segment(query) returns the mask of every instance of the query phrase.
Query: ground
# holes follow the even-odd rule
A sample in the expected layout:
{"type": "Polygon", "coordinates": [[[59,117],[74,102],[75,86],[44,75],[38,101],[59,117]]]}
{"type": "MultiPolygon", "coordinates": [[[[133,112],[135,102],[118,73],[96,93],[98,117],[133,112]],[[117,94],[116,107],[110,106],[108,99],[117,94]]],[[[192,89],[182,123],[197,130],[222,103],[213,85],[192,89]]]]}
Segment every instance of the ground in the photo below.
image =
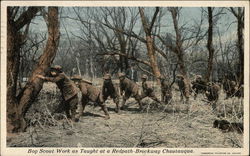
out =
{"type": "MultiPolygon", "coordinates": [[[[200,94],[195,101],[191,96],[190,103],[189,112],[187,111],[188,105],[180,101],[179,92],[173,88],[174,97],[171,104],[164,106],[160,106],[155,102],[148,98],[143,99],[143,103],[145,107],[144,111],[139,111],[137,102],[132,98],[127,101],[128,108],[119,114],[114,113],[115,105],[110,98],[106,103],[111,117],[108,121],[103,118],[103,113],[98,106],[88,105],[84,114],[78,123],[73,123],[66,118],[65,115],[55,114],[51,113],[55,107],[60,101],[60,94],[53,83],[46,83],[38,98],[27,115],[30,121],[31,126],[23,133],[7,135],[7,146],[16,147],[169,147],[210,148],[221,148],[242,147],[243,141],[243,135],[236,132],[224,133],[218,129],[213,127],[214,120],[218,118],[218,113],[220,118],[225,118],[229,120],[243,122],[242,113],[242,99],[233,98],[233,99],[224,100],[224,94],[221,90],[217,111],[212,111],[212,107],[204,101],[204,97],[200,94]],[[59,119],[60,115],[64,118],[59,119]]],[[[155,90],[160,99],[160,88],[156,85],[155,90]]],[[[99,86],[101,84],[94,84],[99,86]]]]}

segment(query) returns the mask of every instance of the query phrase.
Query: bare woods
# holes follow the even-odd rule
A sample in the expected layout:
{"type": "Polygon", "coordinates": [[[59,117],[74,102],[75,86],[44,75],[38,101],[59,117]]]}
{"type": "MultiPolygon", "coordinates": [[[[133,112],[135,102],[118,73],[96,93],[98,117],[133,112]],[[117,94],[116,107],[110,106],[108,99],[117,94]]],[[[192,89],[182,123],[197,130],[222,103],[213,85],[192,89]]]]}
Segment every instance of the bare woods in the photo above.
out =
{"type": "Polygon", "coordinates": [[[53,63],[60,64],[63,68],[66,74],[71,76],[77,74],[91,79],[100,78],[107,73],[114,75],[119,72],[123,72],[130,76],[134,81],[138,81],[139,75],[146,74],[149,76],[149,80],[155,80],[162,75],[168,79],[175,79],[176,72],[182,75],[185,82],[184,87],[187,96],[191,96],[191,88],[190,84],[195,75],[204,75],[206,82],[218,82],[225,78],[235,81],[238,87],[242,85],[244,81],[244,8],[216,8],[212,7],[204,8],[196,8],[196,14],[192,14],[195,18],[185,21],[188,11],[181,7],[101,7],[97,8],[87,7],[67,7],[63,8],[53,7],[7,7],[7,116],[7,126],[8,132],[17,132],[24,131],[27,126],[25,119],[25,114],[37,97],[43,85],[44,80],[37,78],[36,75],[46,75],[47,70],[53,63]],[[229,33],[237,33],[237,38],[231,39],[229,33]],[[231,32],[227,33],[227,30],[220,25],[222,22],[231,32]],[[230,24],[224,20],[228,17],[231,21],[230,24]],[[46,28],[38,26],[45,22],[46,28]]]}

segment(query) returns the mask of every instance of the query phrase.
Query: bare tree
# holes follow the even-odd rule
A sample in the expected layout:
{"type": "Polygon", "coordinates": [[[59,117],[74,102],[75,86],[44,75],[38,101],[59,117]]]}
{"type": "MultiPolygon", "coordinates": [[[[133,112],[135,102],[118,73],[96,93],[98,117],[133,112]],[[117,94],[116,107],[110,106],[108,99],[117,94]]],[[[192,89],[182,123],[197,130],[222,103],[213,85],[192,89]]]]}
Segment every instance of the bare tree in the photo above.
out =
{"type": "Polygon", "coordinates": [[[183,44],[183,40],[182,35],[178,22],[180,10],[181,8],[176,7],[172,7],[168,9],[170,11],[172,18],[174,26],[175,34],[176,38],[175,42],[175,46],[171,47],[171,48],[175,53],[177,56],[177,62],[179,66],[180,72],[183,75],[185,83],[185,91],[186,97],[189,97],[190,93],[190,86],[189,84],[190,82],[187,74],[186,67],[185,65],[183,56],[184,56],[183,44]]]}
{"type": "Polygon", "coordinates": [[[90,46],[89,42],[93,48],[93,46],[97,49],[97,56],[103,56],[104,68],[106,68],[105,62],[114,62],[117,64],[113,68],[116,72],[119,70],[125,72],[128,68],[130,63],[129,60],[145,63],[145,64],[149,65],[147,61],[143,61],[135,57],[137,51],[136,50],[138,39],[133,39],[132,40],[132,35],[133,29],[136,23],[138,12],[135,12],[135,9],[131,8],[117,7],[119,8],[113,7],[106,8],[102,8],[98,9],[92,8],[88,8],[84,16],[81,15],[81,10],[85,9],[73,8],[78,18],[76,20],[80,21],[82,25],[82,30],[83,34],[82,36],[74,35],[81,39],[82,41],[86,43],[90,46]],[[133,40],[133,44],[131,41],[133,40]],[[126,31],[126,33],[123,32],[126,31]]]}
{"type": "Polygon", "coordinates": [[[161,75],[160,72],[157,62],[156,52],[155,52],[153,36],[152,35],[152,30],[157,17],[157,15],[159,12],[159,6],[158,8],[157,6],[155,11],[151,22],[148,22],[144,14],[144,8],[139,7],[139,11],[140,13],[141,19],[145,34],[146,34],[146,40],[147,52],[151,66],[153,72],[155,76],[155,77],[159,77],[161,75]]]}
{"type": "Polygon", "coordinates": [[[214,53],[213,40],[213,24],[214,26],[213,19],[213,8],[211,7],[206,8],[208,9],[208,22],[209,26],[208,27],[208,34],[207,47],[209,54],[208,63],[206,76],[205,77],[206,81],[210,81],[210,78],[212,73],[214,53]]]}
{"type": "Polygon", "coordinates": [[[243,32],[244,28],[244,8],[239,8],[241,7],[236,8],[232,8],[231,6],[230,10],[235,17],[236,17],[237,21],[237,35],[238,39],[237,40],[237,44],[239,56],[238,69],[237,73],[238,77],[238,85],[240,85],[244,83],[244,36],[243,32]]]}
{"type": "MultiPolygon", "coordinates": [[[[111,25],[110,21],[109,23],[108,17],[111,17],[113,23],[112,24],[117,29],[124,29],[126,24],[126,20],[127,20],[125,8],[121,7],[117,8],[113,8],[111,9],[107,8],[103,9],[103,15],[105,22],[106,23],[111,25]]],[[[127,54],[127,50],[128,36],[126,39],[126,36],[120,32],[116,30],[113,30],[116,37],[118,41],[119,45],[119,51],[124,54],[127,54]]],[[[122,55],[119,55],[119,67],[121,72],[125,72],[128,67],[128,59],[122,55]]]]}
{"type": "Polygon", "coordinates": [[[225,73],[229,75],[231,80],[235,80],[235,79],[237,76],[235,66],[235,62],[236,62],[235,58],[238,57],[237,53],[234,52],[237,51],[237,47],[234,45],[232,40],[229,40],[225,42],[222,42],[222,37],[219,30],[218,31],[219,43],[220,55],[219,55],[214,57],[217,61],[217,65],[218,67],[217,71],[220,76],[221,81],[222,79],[225,75],[225,73]],[[219,56],[219,57],[221,56],[221,61],[219,58],[218,61],[217,58],[219,56]]]}
{"type": "Polygon", "coordinates": [[[43,84],[43,80],[40,79],[36,77],[37,74],[41,74],[44,75],[46,71],[53,61],[56,54],[57,49],[59,42],[60,35],[59,30],[58,9],[57,7],[49,7],[48,10],[48,14],[45,18],[47,24],[48,30],[48,38],[46,46],[42,55],[41,55],[38,63],[34,69],[26,85],[22,91],[20,93],[17,99],[18,106],[17,107],[16,114],[14,119],[12,119],[12,123],[14,127],[14,131],[24,131],[27,125],[26,122],[24,118],[27,111],[31,105],[34,100],[37,96],[42,88],[43,84]]]}
{"type": "Polygon", "coordinates": [[[20,61],[18,77],[18,81],[17,81],[19,86],[18,90],[23,87],[23,83],[26,82],[27,82],[27,77],[29,76],[33,69],[33,67],[38,61],[38,56],[41,50],[40,50],[44,44],[44,41],[46,41],[46,34],[40,33],[38,33],[30,31],[27,36],[27,38],[24,45],[21,47],[20,52],[20,61]]]}
{"type": "MultiPolygon", "coordinates": [[[[111,49],[111,52],[115,52],[120,53],[119,58],[118,65],[121,72],[126,72],[129,66],[129,60],[128,56],[130,51],[130,47],[131,35],[127,35],[121,32],[121,30],[128,30],[129,34],[133,29],[136,23],[137,15],[139,13],[132,12],[135,10],[131,8],[119,7],[117,8],[113,7],[111,8],[101,8],[102,12],[101,11],[102,15],[103,22],[101,22],[101,19],[95,18],[99,22],[100,22],[109,29],[112,30],[115,38],[114,39],[115,42],[113,42],[114,44],[111,49]]],[[[134,44],[134,46],[136,45],[138,44],[134,44]]]]}
{"type": "Polygon", "coordinates": [[[208,17],[207,15],[208,22],[208,26],[207,35],[208,33],[207,45],[206,45],[208,52],[209,56],[208,54],[207,71],[205,76],[205,80],[208,81],[210,81],[211,77],[215,77],[213,75],[213,67],[214,62],[213,62],[216,56],[214,55],[216,55],[215,50],[216,52],[213,42],[213,35],[215,30],[214,29],[216,26],[216,24],[220,18],[223,13],[224,15],[224,8],[220,8],[216,9],[216,8],[208,7],[207,10],[208,17]],[[215,11],[216,10],[218,11],[215,11]]]}
{"type": "Polygon", "coordinates": [[[25,8],[21,9],[20,7],[8,7],[7,10],[7,78],[8,76],[7,83],[7,115],[8,113],[7,121],[8,125],[6,127],[11,128],[12,122],[13,121],[17,105],[16,93],[17,87],[17,79],[19,71],[20,59],[20,49],[25,42],[28,31],[28,26],[32,19],[34,18],[41,8],[39,7],[30,7],[26,9],[25,8]],[[25,27],[26,25],[26,29],[23,34],[21,29],[25,27]]]}

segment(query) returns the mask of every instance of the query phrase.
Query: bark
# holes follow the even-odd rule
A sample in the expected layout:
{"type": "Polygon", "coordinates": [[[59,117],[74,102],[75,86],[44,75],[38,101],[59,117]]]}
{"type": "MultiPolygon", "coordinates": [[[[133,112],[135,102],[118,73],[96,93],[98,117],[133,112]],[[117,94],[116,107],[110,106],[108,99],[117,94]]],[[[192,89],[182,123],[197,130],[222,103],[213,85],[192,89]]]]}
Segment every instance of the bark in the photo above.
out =
{"type": "Polygon", "coordinates": [[[187,97],[187,99],[190,95],[190,83],[186,70],[183,55],[184,57],[183,43],[182,39],[182,35],[178,24],[178,8],[170,8],[169,10],[171,13],[172,18],[174,26],[175,33],[176,35],[176,39],[175,48],[170,48],[173,49],[177,56],[177,60],[179,67],[181,75],[183,75],[185,84],[185,97],[187,97]]]}
{"type": "MultiPolygon", "coordinates": [[[[120,49],[121,53],[126,54],[127,54],[127,49],[126,51],[127,44],[125,38],[122,33],[118,32],[116,32],[117,34],[120,47],[120,49]]],[[[121,55],[120,54],[119,61],[120,59],[119,66],[121,72],[125,72],[126,71],[128,67],[128,63],[126,57],[125,57],[121,55]]]]}
{"type": "Polygon", "coordinates": [[[82,76],[80,68],[79,60],[77,56],[75,59],[76,59],[76,64],[78,72],[79,75],[82,76]]]}
{"type": "Polygon", "coordinates": [[[160,72],[157,62],[157,59],[155,51],[153,38],[151,33],[152,31],[153,26],[155,22],[157,15],[159,11],[159,9],[160,8],[156,7],[156,11],[155,12],[151,23],[148,23],[144,14],[144,10],[143,8],[139,8],[139,12],[140,12],[141,19],[145,34],[146,34],[146,38],[147,54],[149,58],[149,60],[153,73],[155,77],[159,77],[161,75],[160,72]]]}
{"type": "Polygon", "coordinates": [[[18,125],[15,127],[16,131],[21,131],[25,130],[26,126],[26,122],[24,118],[27,111],[39,93],[42,88],[43,84],[43,80],[40,79],[35,76],[38,74],[45,75],[45,72],[50,66],[54,59],[56,54],[59,42],[60,34],[59,30],[58,9],[57,7],[49,7],[48,10],[48,19],[47,17],[48,26],[47,24],[48,30],[48,39],[43,53],[40,58],[38,63],[32,73],[20,97],[19,106],[18,104],[16,120],[20,121],[18,125]]]}
{"type": "MultiPolygon", "coordinates": [[[[113,10],[114,15],[111,15],[112,20],[115,27],[115,28],[119,29],[124,30],[127,18],[125,15],[125,10],[121,8],[118,8],[113,10]],[[120,15],[115,15],[118,14],[120,15]]],[[[121,53],[126,54],[128,53],[127,48],[127,41],[130,36],[125,37],[125,35],[119,31],[115,30],[113,30],[118,40],[120,48],[121,53]]],[[[125,57],[121,55],[120,54],[119,61],[119,65],[118,63],[121,72],[123,72],[127,71],[128,65],[128,59],[125,57]]],[[[131,29],[130,27],[129,29],[131,29]]]]}
{"type": "Polygon", "coordinates": [[[160,72],[157,62],[157,59],[154,47],[153,45],[154,45],[153,41],[152,36],[146,36],[147,43],[146,43],[148,55],[152,70],[155,76],[155,77],[159,77],[161,75],[160,72]]]}
{"type": "Polygon", "coordinates": [[[237,42],[239,53],[239,65],[238,69],[239,73],[238,77],[239,85],[240,85],[244,84],[244,40],[243,36],[244,22],[244,16],[243,18],[244,14],[243,12],[240,7],[239,9],[238,7],[238,11],[239,15],[237,23],[238,23],[237,28],[238,44],[237,42]]]}
{"type": "Polygon", "coordinates": [[[238,85],[240,85],[244,84],[244,37],[243,39],[244,35],[243,33],[244,27],[244,8],[240,8],[240,6],[237,11],[233,8],[230,8],[233,15],[236,17],[237,21],[237,39],[238,37],[237,45],[239,56],[238,61],[239,63],[237,71],[238,79],[238,85]]]}
{"type": "Polygon", "coordinates": [[[93,64],[93,59],[91,55],[90,58],[90,69],[91,79],[92,81],[95,77],[95,74],[93,64]]]}
{"type": "Polygon", "coordinates": [[[16,97],[17,84],[17,80],[19,71],[20,59],[20,49],[22,46],[26,38],[25,34],[23,34],[20,30],[26,25],[30,23],[32,19],[36,16],[36,14],[40,9],[40,7],[30,7],[25,11],[18,17],[16,17],[19,9],[19,7],[8,7],[7,10],[7,132],[11,132],[15,126],[15,121],[14,123],[16,113],[17,105],[18,101],[16,97]]]}
{"type": "Polygon", "coordinates": [[[213,67],[214,52],[213,43],[213,12],[211,7],[208,7],[208,21],[209,25],[208,30],[208,36],[207,47],[209,54],[208,62],[207,71],[205,78],[206,81],[209,82],[212,75],[213,67]]]}

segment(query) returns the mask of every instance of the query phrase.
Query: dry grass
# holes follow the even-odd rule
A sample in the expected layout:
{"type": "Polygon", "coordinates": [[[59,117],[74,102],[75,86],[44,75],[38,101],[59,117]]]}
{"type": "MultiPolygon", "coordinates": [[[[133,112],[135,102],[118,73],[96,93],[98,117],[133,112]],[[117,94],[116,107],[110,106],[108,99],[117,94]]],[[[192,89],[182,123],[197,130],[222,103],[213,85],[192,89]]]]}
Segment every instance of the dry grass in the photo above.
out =
{"type": "MultiPolygon", "coordinates": [[[[198,147],[207,148],[211,147],[215,148],[242,147],[243,141],[243,136],[234,132],[226,133],[222,133],[219,129],[213,128],[213,121],[218,118],[217,115],[226,114],[222,117],[230,121],[242,121],[243,108],[242,101],[238,98],[223,100],[225,96],[222,92],[221,94],[216,111],[212,111],[212,107],[201,99],[205,98],[200,94],[195,102],[191,96],[189,110],[187,112],[187,105],[180,101],[178,92],[174,90],[173,93],[174,97],[171,104],[167,106],[160,106],[147,97],[143,101],[145,108],[144,112],[139,112],[138,105],[133,98],[127,101],[128,109],[118,114],[114,112],[115,105],[111,99],[106,102],[109,109],[111,120],[103,120],[103,113],[100,108],[89,104],[86,108],[85,114],[80,119],[80,123],[72,123],[62,114],[54,114],[52,113],[61,100],[59,100],[60,94],[53,83],[45,84],[37,101],[34,103],[27,116],[30,120],[31,125],[25,133],[21,133],[15,136],[8,137],[7,142],[7,146],[30,147],[44,146],[47,147],[191,147],[193,148],[198,147]],[[61,116],[60,121],[58,116],[61,116]]],[[[160,88],[156,86],[157,95],[160,95],[160,88]]],[[[95,85],[101,85],[100,81],[95,81],[95,85]]]]}

